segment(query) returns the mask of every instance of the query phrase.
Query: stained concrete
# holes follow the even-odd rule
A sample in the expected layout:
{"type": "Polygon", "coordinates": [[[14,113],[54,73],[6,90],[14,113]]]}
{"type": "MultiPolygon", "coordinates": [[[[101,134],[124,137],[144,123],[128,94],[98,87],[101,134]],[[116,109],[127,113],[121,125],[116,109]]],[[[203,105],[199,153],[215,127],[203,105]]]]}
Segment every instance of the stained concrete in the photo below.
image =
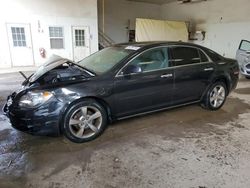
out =
{"type": "MultiPolygon", "coordinates": [[[[250,81],[242,79],[237,89],[231,94],[223,108],[216,112],[207,111],[196,105],[189,106],[125,120],[112,124],[99,139],[85,144],[75,144],[70,142],[63,137],[54,138],[48,137],[38,137],[19,132],[11,128],[7,118],[0,113],[0,187],[37,187],[42,188],[91,187],[95,188],[102,187],[110,188],[115,187],[169,187],[177,188],[181,187],[196,188],[224,187],[229,188],[246,188],[250,187],[250,88],[250,81]]],[[[0,106],[2,106],[7,95],[13,90],[17,89],[23,78],[17,74],[0,75],[0,106]]]]}

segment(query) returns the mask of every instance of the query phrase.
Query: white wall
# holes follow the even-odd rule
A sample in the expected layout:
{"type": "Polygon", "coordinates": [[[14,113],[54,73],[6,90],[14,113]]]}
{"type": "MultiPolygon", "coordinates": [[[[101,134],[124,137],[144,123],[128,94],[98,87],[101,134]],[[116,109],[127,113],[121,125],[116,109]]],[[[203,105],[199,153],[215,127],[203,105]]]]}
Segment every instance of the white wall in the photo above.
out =
{"type": "MultiPolygon", "coordinates": [[[[127,28],[129,25],[129,19],[131,22],[130,27],[131,29],[135,29],[135,22],[136,18],[144,18],[161,19],[161,8],[159,5],[144,3],[133,2],[124,0],[106,0],[104,1],[105,13],[104,11],[105,23],[104,27],[105,29],[105,33],[113,40],[117,43],[126,42],[128,42],[128,32],[127,28]]],[[[103,17],[102,4],[103,0],[99,0],[98,6],[99,24],[100,29],[102,30],[103,26],[102,19],[103,21],[103,17]]]]}
{"type": "Polygon", "coordinates": [[[0,8],[0,68],[6,68],[11,67],[11,60],[6,28],[6,23],[28,23],[31,27],[31,31],[35,64],[38,65],[45,61],[39,54],[39,48],[42,47],[50,54],[55,53],[67,58],[72,59],[73,57],[72,37],[71,26],[89,26],[91,35],[90,42],[91,53],[92,53],[98,50],[98,34],[97,11],[97,0],[43,0],[39,1],[29,0],[12,0],[2,2],[0,8]],[[50,47],[48,26],[64,26],[64,31],[65,49],[57,50],[51,50],[50,47]],[[39,32],[39,22],[41,27],[39,32]]]}
{"type": "Polygon", "coordinates": [[[250,19],[249,14],[250,0],[208,0],[208,1],[199,3],[187,4],[181,4],[174,2],[166,4],[161,7],[162,17],[163,19],[174,20],[178,20],[191,21],[195,26],[197,30],[203,30],[207,32],[205,41],[199,43],[213,49],[221,54],[235,59],[236,51],[241,40],[244,39],[250,40],[250,19]]]}

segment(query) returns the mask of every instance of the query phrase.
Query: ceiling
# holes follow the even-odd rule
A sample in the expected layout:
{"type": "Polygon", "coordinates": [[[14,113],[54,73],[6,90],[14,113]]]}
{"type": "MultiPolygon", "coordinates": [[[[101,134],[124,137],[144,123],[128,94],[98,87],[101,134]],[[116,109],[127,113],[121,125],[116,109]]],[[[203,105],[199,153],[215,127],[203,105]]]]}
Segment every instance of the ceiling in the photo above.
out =
{"type": "Polygon", "coordinates": [[[161,4],[159,5],[163,4],[173,2],[178,0],[127,0],[130,1],[143,2],[155,4],[161,4]]]}

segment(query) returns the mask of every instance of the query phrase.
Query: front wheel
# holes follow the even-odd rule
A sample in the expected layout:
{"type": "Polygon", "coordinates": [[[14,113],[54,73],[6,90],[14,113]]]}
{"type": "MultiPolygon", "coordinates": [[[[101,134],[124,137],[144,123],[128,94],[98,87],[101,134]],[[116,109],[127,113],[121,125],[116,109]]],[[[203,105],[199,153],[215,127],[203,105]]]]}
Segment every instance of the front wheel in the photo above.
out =
{"type": "Polygon", "coordinates": [[[220,109],[224,104],[226,100],[227,96],[227,90],[226,85],[222,82],[215,82],[210,88],[204,98],[203,103],[202,101],[202,106],[207,109],[215,111],[216,110],[220,109]]]}
{"type": "Polygon", "coordinates": [[[64,134],[67,138],[73,142],[78,143],[82,143],[87,142],[93,140],[102,134],[105,129],[107,125],[107,115],[106,111],[103,107],[103,106],[98,103],[94,100],[92,100],[86,99],[86,100],[79,102],[78,103],[73,105],[66,113],[64,118],[63,129],[64,134]]]}

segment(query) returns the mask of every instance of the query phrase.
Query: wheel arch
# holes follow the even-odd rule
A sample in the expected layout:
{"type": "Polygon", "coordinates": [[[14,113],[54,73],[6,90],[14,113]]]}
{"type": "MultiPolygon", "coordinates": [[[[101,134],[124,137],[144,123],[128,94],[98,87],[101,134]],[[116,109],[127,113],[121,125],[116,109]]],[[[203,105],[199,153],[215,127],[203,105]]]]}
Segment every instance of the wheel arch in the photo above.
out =
{"type": "Polygon", "coordinates": [[[86,96],[88,97],[82,97],[75,100],[74,100],[67,105],[62,111],[60,116],[59,125],[60,134],[64,133],[63,132],[62,126],[64,122],[63,123],[64,119],[64,116],[71,107],[76,104],[82,101],[87,100],[91,100],[91,99],[96,101],[101,105],[103,106],[107,113],[108,121],[110,124],[113,121],[110,105],[104,100],[100,98],[91,96],[86,96]]]}
{"type": "Polygon", "coordinates": [[[226,76],[221,76],[217,77],[213,80],[211,84],[213,84],[217,82],[223,82],[226,86],[227,92],[227,96],[229,94],[231,89],[229,88],[231,88],[230,79],[226,76]]]}

